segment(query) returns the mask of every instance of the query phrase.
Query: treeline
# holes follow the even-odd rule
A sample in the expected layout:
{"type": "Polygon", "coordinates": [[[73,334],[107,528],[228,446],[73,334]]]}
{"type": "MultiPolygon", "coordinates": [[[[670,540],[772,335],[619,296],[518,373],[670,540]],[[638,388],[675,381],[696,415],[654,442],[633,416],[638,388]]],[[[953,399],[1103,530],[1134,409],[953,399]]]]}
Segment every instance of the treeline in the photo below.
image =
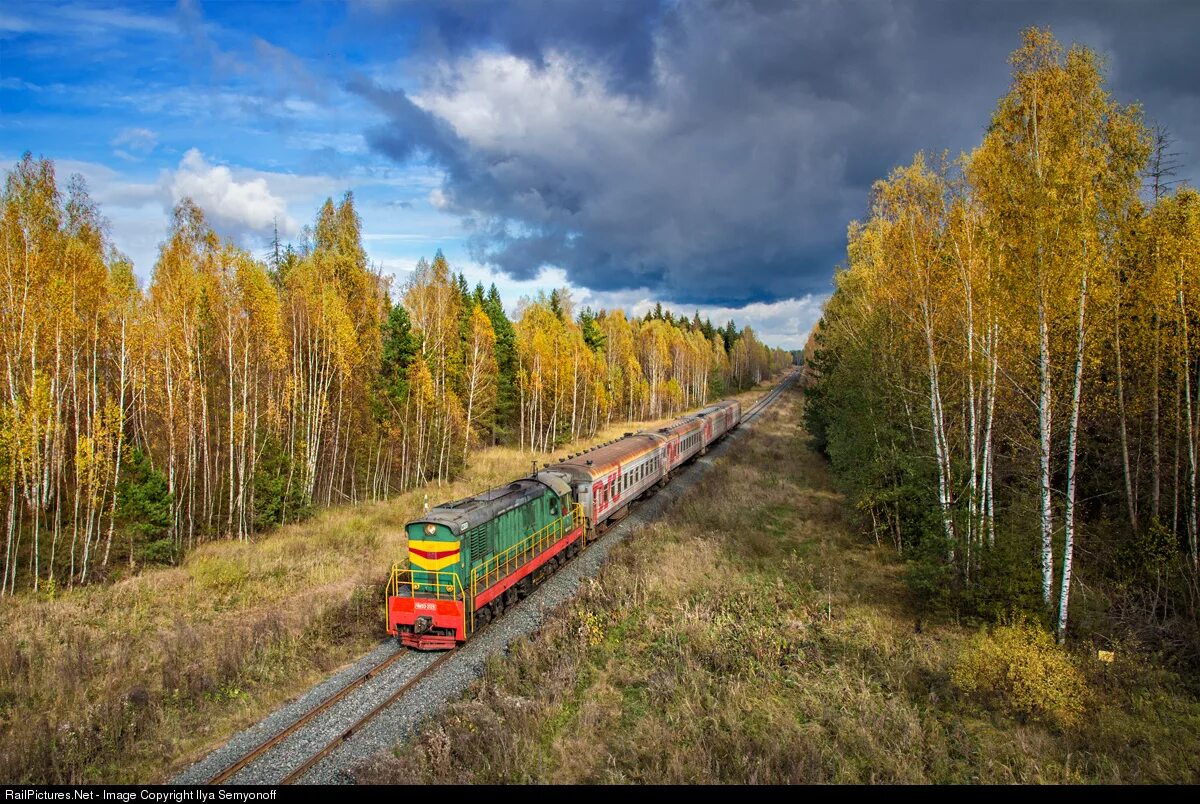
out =
{"type": "Polygon", "coordinates": [[[546,451],[618,419],[665,416],[755,383],[780,367],[788,355],[764,347],[751,331],[656,313],[631,321],[620,310],[574,313],[566,290],[522,302],[517,320],[509,320],[496,288],[469,287],[440,254],[420,262],[394,304],[387,279],[369,265],[352,196],[326,202],[297,245],[275,244],[264,261],[218,236],[192,201],[179,203],[146,288],[106,236],[106,223],[77,176],[60,192],[52,163],[26,155],[6,176],[0,213],[0,354],[0,512],[5,536],[0,592],[87,582],[105,574],[118,563],[171,562],[206,538],[237,537],[304,517],[316,506],[378,498],[461,472],[477,445],[502,443],[546,451]]]}
{"type": "Polygon", "coordinates": [[[1100,58],[1083,46],[1064,51],[1049,32],[1031,28],[1012,57],[1012,86],[998,104],[981,146],[953,163],[920,155],[873,186],[869,220],[849,228],[848,259],[809,346],[809,423],[871,530],[914,559],[909,578],[927,603],[996,618],[1019,609],[1041,614],[1063,639],[1079,571],[1110,596],[1100,606],[1198,657],[1197,447],[1200,428],[1200,194],[1174,185],[1169,137],[1149,131],[1137,106],[1121,106],[1106,92],[1100,58]]]}

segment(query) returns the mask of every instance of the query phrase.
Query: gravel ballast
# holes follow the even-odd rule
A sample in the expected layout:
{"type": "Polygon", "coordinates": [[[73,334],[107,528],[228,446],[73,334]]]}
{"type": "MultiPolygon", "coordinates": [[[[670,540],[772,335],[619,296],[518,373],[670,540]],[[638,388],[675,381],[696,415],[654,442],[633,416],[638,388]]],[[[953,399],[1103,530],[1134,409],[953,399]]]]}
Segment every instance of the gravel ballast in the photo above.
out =
{"type": "MultiPolygon", "coordinates": [[[[596,576],[612,548],[657,519],[713,467],[715,460],[739,440],[741,433],[753,425],[754,417],[746,416],[741,427],[696,460],[653,497],[638,504],[630,514],[539,586],[530,596],[480,632],[417,684],[301,777],[299,784],[352,784],[351,769],[359,763],[408,739],[425,719],[441,711],[449,701],[461,695],[481,673],[488,658],[538,629],[549,611],[576,596],[582,581],[596,576]]],[[[228,784],[277,784],[396,690],[445,654],[412,651],[230,778],[228,784]]],[[[170,781],[176,784],[202,784],[226,767],[398,650],[396,643],[391,639],[243,732],[170,781]]],[[[794,374],[767,397],[762,413],[794,379],[794,374]]]]}

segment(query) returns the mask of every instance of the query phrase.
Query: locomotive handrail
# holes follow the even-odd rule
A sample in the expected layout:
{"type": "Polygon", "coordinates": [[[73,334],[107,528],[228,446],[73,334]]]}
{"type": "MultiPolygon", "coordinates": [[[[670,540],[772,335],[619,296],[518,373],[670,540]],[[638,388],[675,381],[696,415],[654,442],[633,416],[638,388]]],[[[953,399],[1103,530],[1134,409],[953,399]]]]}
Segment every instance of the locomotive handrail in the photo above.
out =
{"type": "Polygon", "coordinates": [[[414,570],[402,567],[396,562],[392,567],[385,593],[386,597],[395,597],[399,596],[414,597],[418,591],[432,590],[434,599],[461,601],[465,599],[465,591],[458,573],[426,570],[414,570]]]}
{"type": "Polygon", "coordinates": [[[485,590],[517,570],[546,550],[550,545],[560,540],[584,519],[582,504],[575,503],[570,506],[570,513],[555,520],[538,531],[474,568],[471,573],[470,588],[472,604],[477,597],[478,592],[481,588],[485,590]]]}

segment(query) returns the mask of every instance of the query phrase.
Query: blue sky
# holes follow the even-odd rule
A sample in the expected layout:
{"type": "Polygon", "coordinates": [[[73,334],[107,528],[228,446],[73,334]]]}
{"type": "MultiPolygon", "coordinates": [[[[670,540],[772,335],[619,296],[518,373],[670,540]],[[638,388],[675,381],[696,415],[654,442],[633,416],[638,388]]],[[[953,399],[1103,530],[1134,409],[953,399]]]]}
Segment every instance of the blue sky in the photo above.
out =
{"type": "Polygon", "coordinates": [[[295,239],[326,197],[355,192],[369,256],[401,285],[416,260],[439,249],[473,281],[496,282],[509,306],[538,289],[569,285],[578,302],[642,312],[659,299],[678,310],[749,323],[774,346],[799,347],[817,317],[844,249],[846,224],[865,211],[870,183],[919,149],[959,151],[976,145],[1008,77],[1007,57],[1027,24],[1051,25],[1062,41],[1090,44],[1110,58],[1110,86],[1121,101],[1142,100],[1149,117],[1175,131],[1185,179],[1196,180],[1200,4],[1181,2],[827,2],[795,3],[651,0],[473,2],[469,0],[351,0],[347,2],[9,2],[0,9],[0,159],[10,165],[26,150],[55,160],[61,177],[82,173],[112,225],[112,240],[148,278],[173,204],[185,195],[195,198],[221,233],[262,254],[275,221],[285,239],[295,239]]]}
{"type": "MultiPolygon", "coordinates": [[[[362,129],[382,117],[341,86],[342,75],[385,69],[380,50],[363,50],[352,37],[336,35],[348,16],[346,8],[322,2],[293,4],[125,4],[118,8],[84,4],[10,4],[0,13],[3,59],[0,69],[0,153],[9,164],[26,149],[56,160],[60,173],[82,172],[112,223],[115,244],[133,258],[140,277],[148,277],[171,205],[183,189],[199,193],[221,232],[260,250],[276,217],[284,237],[296,237],[325,197],[355,191],[372,258],[396,271],[438,248],[465,258],[460,221],[431,207],[428,194],[441,183],[438,170],[422,163],[399,165],[367,148],[362,129]]],[[[389,60],[403,58],[405,43],[398,37],[385,53],[389,60]]],[[[403,67],[394,63],[385,67],[393,80],[404,80],[403,67]]]]}

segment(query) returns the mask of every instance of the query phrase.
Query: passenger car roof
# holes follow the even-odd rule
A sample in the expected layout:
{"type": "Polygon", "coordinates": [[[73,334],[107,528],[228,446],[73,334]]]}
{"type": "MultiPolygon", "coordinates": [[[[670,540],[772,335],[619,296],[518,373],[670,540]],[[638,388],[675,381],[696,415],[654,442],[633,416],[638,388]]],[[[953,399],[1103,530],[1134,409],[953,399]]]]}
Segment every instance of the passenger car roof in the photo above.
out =
{"type": "Polygon", "coordinates": [[[566,460],[550,465],[549,470],[567,473],[576,480],[592,479],[610,472],[619,465],[634,460],[664,443],[666,439],[657,433],[638,433],[627,435],[614,441],[593,448],[566,460]]]}

